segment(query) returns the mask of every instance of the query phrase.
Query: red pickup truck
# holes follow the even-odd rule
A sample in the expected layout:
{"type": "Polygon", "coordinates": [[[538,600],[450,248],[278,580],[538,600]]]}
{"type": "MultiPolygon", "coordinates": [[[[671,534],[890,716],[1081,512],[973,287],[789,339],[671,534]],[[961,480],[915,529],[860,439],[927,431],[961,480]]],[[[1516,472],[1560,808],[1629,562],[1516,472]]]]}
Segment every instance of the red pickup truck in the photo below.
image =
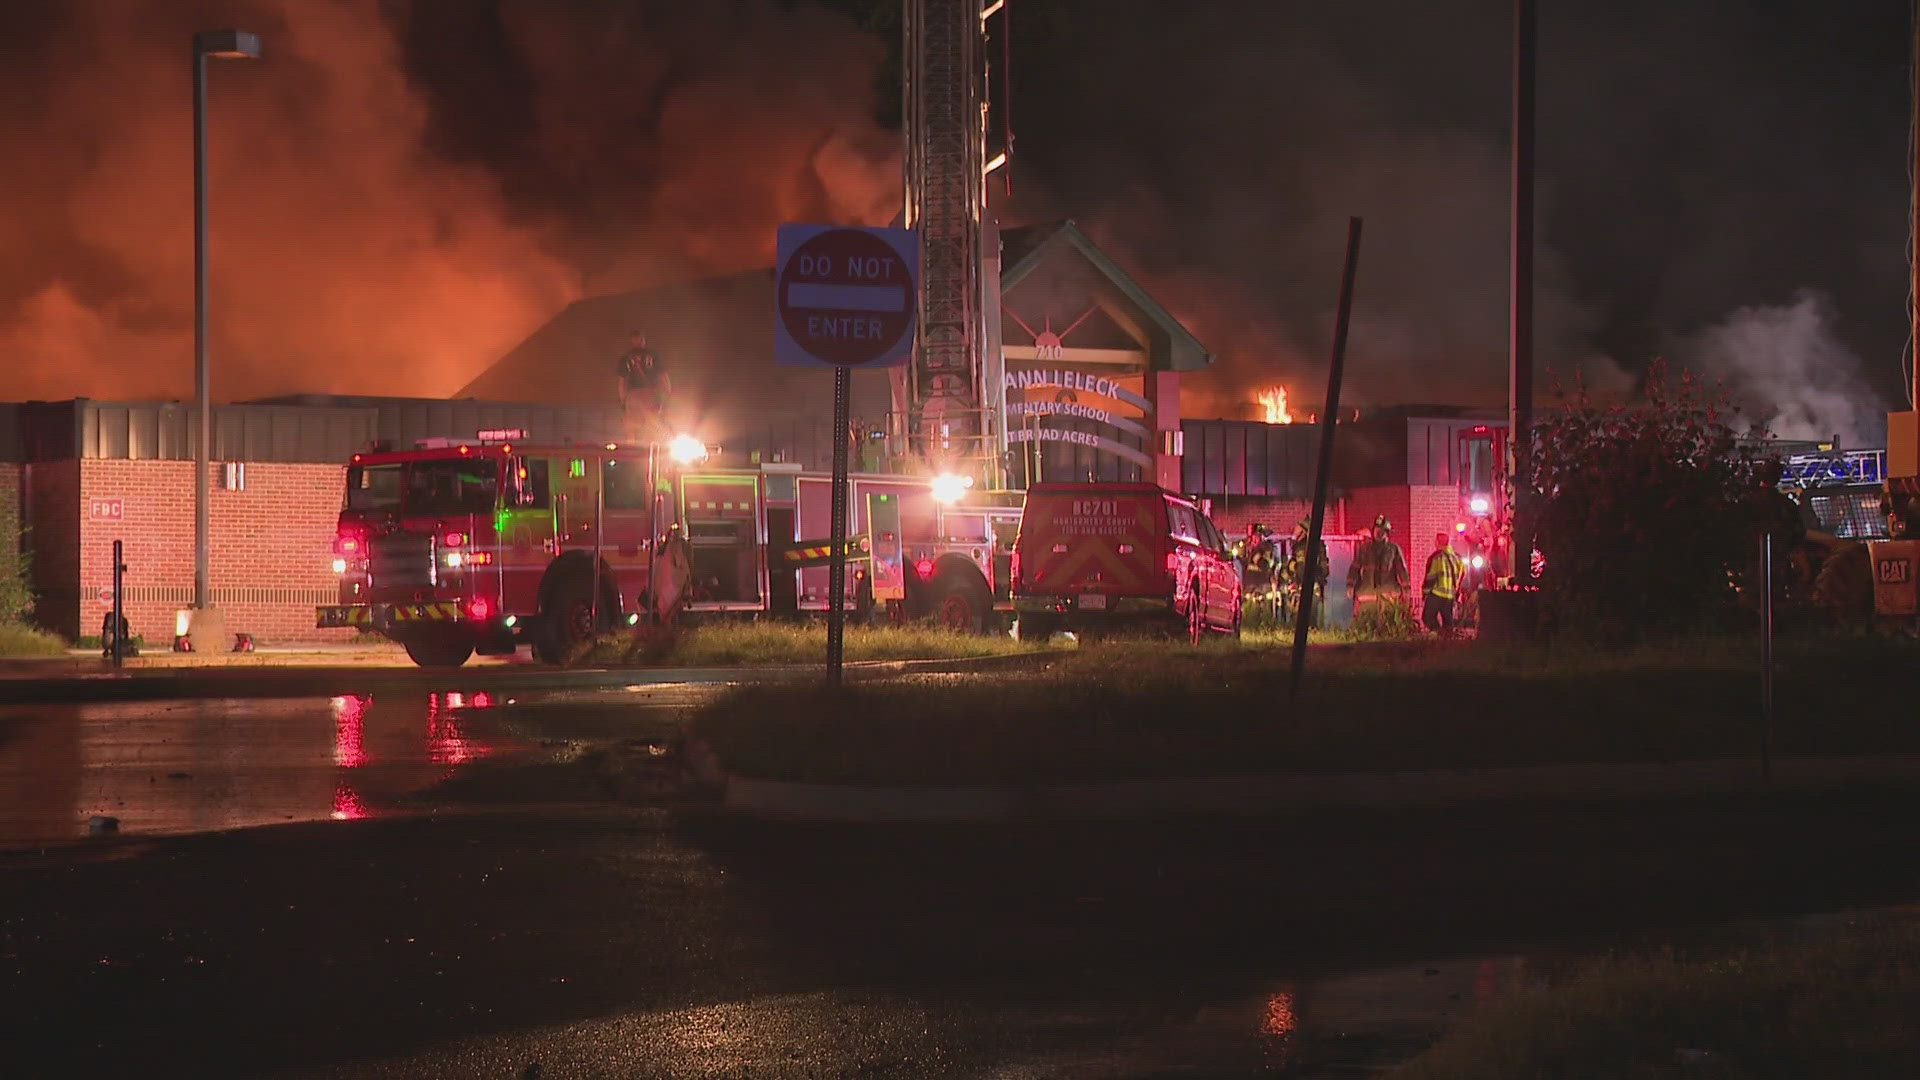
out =
{"type": "Polygon", "coordinates": [[[1238,569],[1218,529],[1194,503],[1152,484],[1128,483],[1054,484],[1037,484],[1028,490],[1011,567],[1012,595],[1021,638],[1039,640],[1061,629],[1083,635],[1133,627],[1176,628],[1196,643],[1211,633],[1238,634],[1241,616],[1241,583],[1238,569]]]}

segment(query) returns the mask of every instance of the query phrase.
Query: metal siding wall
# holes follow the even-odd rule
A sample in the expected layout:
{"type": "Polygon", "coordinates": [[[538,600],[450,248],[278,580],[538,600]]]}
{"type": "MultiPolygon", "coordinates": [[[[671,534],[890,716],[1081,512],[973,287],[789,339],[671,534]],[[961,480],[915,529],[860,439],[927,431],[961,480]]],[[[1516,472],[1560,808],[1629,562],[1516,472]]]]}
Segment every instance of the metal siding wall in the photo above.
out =
{"type": "Polygon", "coordinates": [[[1223,430],[1224,450],[1224,482],[1221,490],[1225,495],[1247,495],[1246,476],[1247,441],[1245,428],[1231,428],[1223,430]]]}

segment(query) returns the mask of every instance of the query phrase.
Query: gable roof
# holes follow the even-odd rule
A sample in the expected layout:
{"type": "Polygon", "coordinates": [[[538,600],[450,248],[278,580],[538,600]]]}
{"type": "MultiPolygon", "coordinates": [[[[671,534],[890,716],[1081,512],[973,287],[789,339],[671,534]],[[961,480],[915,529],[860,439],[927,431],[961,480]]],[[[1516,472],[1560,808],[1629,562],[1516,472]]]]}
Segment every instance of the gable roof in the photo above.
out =
{"type": "Polygon", "coordinates": [[[1001,288],[1003,296],[1017,287],[1039,266],[1069,250],[1094,267],[1130,305],[1137,309],[1153,329],[1149,352],[1151,367],[1160,370],[1185,371],[1201,370],[1211,364],[1213,357],[1191,333],[1069,219],[1005,230],[1001,233],[1002,251],[1001,288]]]}

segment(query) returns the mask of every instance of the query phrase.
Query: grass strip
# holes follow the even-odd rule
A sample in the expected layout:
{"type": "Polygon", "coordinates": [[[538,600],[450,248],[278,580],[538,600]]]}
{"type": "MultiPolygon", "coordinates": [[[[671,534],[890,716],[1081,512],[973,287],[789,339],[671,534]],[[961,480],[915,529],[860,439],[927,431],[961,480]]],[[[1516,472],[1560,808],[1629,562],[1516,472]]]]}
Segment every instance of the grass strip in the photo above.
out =
{"type": "MultiPolygon", "coordinates": [[[[692,627],[669,634],[646,630],[605,638],[591,648],[582,661],[591,664],[639,664],[699,667],[706,666],[824,664],[827,634],[824,624],[743,623],[727,622],[692,627]]],[[[974,658],[1034,651],[1037,646],[1002,635],[967,635],[926,627],[846,628],[843,651],[847,661],[974,658]]]]}
{"type": "MultiPolygon", "coordinates": [[[[1317,649],[1298,699],[1288,699],[1286,651],[1246,643],[1194,647],[1123,641],[1066,652],[1042,670],[827,686],[744,687],[702,708],[693,729],[733,772],[755,777],[829,783],[932,785],[1072,783],[1172,777],[1398,771],[1572,763],[1671,762],[1751,755],[1758,746],[1759,687],[1756,661],[1746,643],[1706,641],[1621,655],[1419,642],[1317,649]]],[[[1909,642],[1783,642],[1776,677],[1775,752],[1784,756],[1920,752],[1920,720],[1910,708],[1911,676],[1920,648],[1909,642]]]]}
{"type": "Polygon", "coordinates": [[[1519,1080],[1523,1078],[1767,1078],[1912,1076],[1920,1054],[1920,934],[1908,927],[1842,931],[1822,941],[1751,949],[1732,955],[1605,960],[1562,983],[1495,1002],[1420,1057],[1392,1074],[1398,1080],[1519,1080]]]}
{"type": "Polygon", "coordinates": [[[69,648],[66,640],[59,635],[22,623],[10,621],[0,621],[0,657],[41,657],[64,656],[69,648]]]}

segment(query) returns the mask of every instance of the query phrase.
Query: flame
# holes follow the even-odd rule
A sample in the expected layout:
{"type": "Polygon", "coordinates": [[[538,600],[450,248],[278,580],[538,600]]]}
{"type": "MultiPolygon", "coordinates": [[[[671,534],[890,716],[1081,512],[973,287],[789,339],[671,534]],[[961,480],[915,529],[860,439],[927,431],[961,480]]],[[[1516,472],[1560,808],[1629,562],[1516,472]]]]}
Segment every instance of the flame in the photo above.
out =
{"type": "Polygon", "coordinates": [[[1288,396],[1285,387],[1277,385],[1258,393],[1256,400],[1264,414],[1264,422],[1272,424],[1290,424],[1295,420],[1288,409],[1287,400],[1288,396]]]}

